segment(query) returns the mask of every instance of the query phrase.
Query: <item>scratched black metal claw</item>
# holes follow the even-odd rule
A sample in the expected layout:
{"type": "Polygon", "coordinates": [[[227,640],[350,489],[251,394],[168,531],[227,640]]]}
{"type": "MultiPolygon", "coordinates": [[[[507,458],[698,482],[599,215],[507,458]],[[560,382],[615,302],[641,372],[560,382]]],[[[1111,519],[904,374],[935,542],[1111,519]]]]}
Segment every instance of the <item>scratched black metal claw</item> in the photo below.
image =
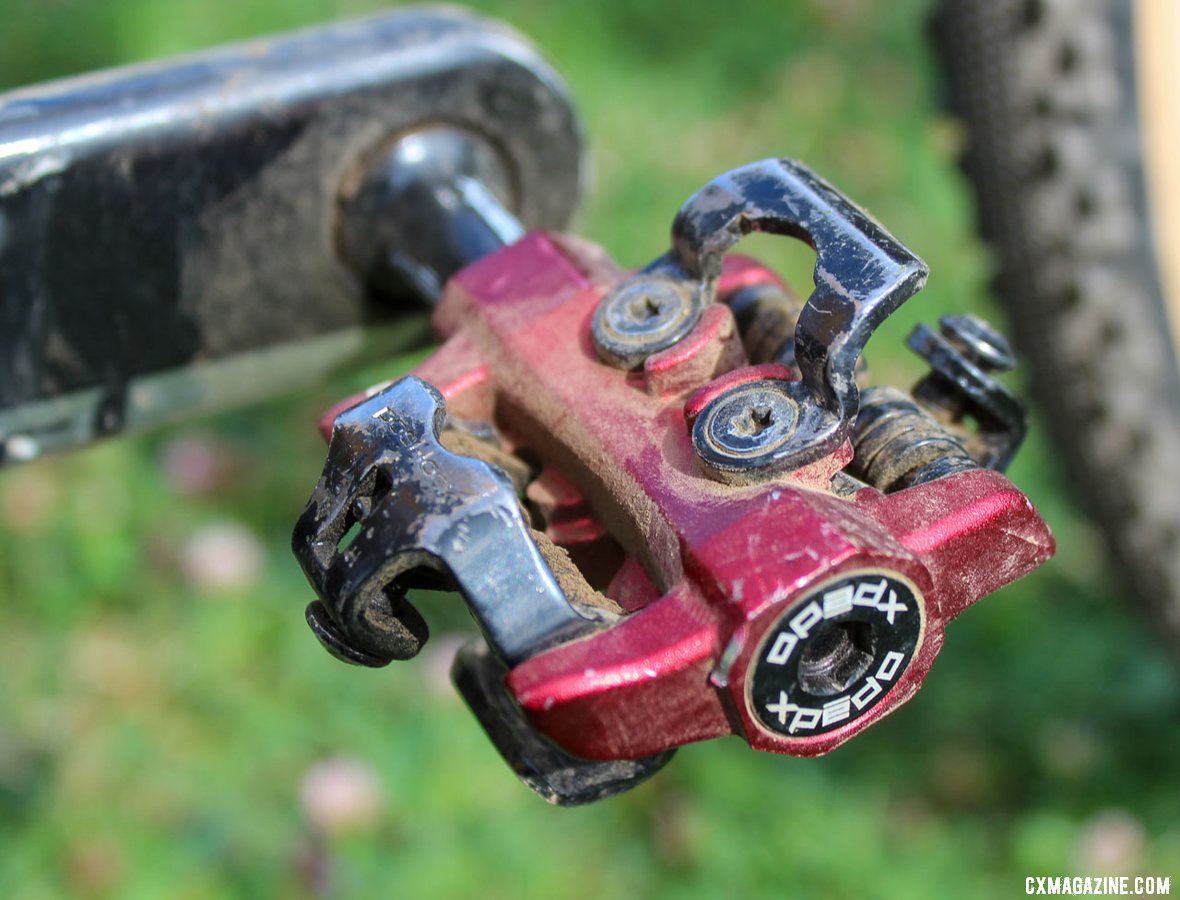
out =
{"type": "MultiPolygon", "coordinates": [[[[691,330],[704,307],[713,301],[724,255],[749,232],[762,231],[800,238],[816,249],[814,287],[799,316],[794,335],[795,360],[803,379],[771,386],[792,410],[793,434],[760,467],[765,473],[796,468],[834,452],[848,437],[860,406],[855,369],[867,341],[880,323],[925,285],[927,265],[827,182],[794,160],[769,159],[742,166],[714,179],[684,203],[673,222],[671,250],[603,299],[594,322],[594,336],[600,355],[610,363],[632,369],[691,330]]],[[[721,470],[744,470],[748,466],[710,453],[696,445],[706,465],[721,470]]]]}
{"type": "Polygon", "coordinates": [[[476,642],[472,642],[459,649],[452,666],[452,681],[506,762],[524,784],[552,805],[575,806],[597,801],[632,789],[652,777],[670,761],[676,750],[671,750],[634,760],[587,760],[572,756],[535,729],[505,687],[506,668],[476,642]]]}
{"type": "MultiPolygon", "coordinates": [[[[307,605],[305,617],[309,627],[327,651],[335,658],[348,664],[375,668],[384,667],[394,660],[395,656],[378,655],[361,649],[353,644],[343,633],[322,601],[316,600],[307,605]]],[[[428,632],[423,621],[421,631],[411,632],[415,637],[421,636],[417,643],[418,649],[426,639],[428,632]]],[[[418,651],[411,645],[410,649],[401,654],[401,659],[418,651]]]]}
{"type": "Polygon", "coordinates": [[[426,624],[404,595],[404,589],[426,573],[442,573],[463,596],[495,655],[508,666],[594,627],[570,605],[532,539],[509,478],[494,465],[450,452],[438,441],[446,416],[444,399],[434,387],[411,375],[337,416],[323,473],[293,533],[293,550],[320,600],[308,610],[309,625],[331,654],[347,662],[368,666],[415,656],[427,638],[426,624]],[[354,524],[360,524],[350,544],[343,545],[354,524]]]}

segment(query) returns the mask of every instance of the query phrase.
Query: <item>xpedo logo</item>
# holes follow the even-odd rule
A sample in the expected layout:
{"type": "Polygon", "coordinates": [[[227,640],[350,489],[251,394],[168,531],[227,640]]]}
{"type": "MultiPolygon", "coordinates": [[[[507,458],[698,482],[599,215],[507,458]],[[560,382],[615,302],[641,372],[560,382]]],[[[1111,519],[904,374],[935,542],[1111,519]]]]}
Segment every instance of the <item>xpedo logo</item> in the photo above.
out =
{"type": "Polygon", "coordinates": [[[829,582],[790,607],[767,633],[752,662],[749,679],[749,702],[759,721],[770,730],[791,737],[806,737],[826,733],[853,721],[875,706],[906,670],[923,637],[924,611],[920,595],[915,586],[898,576],[880,571],[863,571],[829,582]]]}

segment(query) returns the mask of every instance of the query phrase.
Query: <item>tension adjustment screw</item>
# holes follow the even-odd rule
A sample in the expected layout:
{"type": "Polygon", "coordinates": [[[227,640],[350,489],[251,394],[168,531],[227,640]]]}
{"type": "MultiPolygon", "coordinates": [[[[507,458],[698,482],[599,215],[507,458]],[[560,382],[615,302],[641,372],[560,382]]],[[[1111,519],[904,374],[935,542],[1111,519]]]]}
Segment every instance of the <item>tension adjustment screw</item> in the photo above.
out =
{"type": "Polygon", "coordinates": [[[942,335],[972,363],[985,372],[1002,372],[1012,370],[1015,366],[1015,359],[1007,339],[986,321],[971,314],[946,315],[939,319],[939,329],[942,335]]]}

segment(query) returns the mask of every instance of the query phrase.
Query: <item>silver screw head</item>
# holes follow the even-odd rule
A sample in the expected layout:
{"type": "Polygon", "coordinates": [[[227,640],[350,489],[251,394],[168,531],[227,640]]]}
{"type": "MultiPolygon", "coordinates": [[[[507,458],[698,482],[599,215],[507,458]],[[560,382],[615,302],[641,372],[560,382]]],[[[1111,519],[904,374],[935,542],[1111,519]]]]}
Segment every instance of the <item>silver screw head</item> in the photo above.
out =
{"type": "Polygon", "coordinates": [[[780,451],[792,440],[799,423],[799,405],[790,393],[788,381],[762,380],[739,385],[714,398],[700,414],[693,426],[692,439],[697,454],[715,473],[726,479],[750,477],[778,461],[780,451]]]}
{"type": "Polygon", "coordinates": [[[699,320],[702,305],[696,291],[689,285],[682,286],[662,277],[640,275],[625,282],[605,297],[596,309],[592,325],[593,338],[598,355],[607,363],[625,369],[638,369],[648,356],[672,346],[689,333],[699,320]]]}

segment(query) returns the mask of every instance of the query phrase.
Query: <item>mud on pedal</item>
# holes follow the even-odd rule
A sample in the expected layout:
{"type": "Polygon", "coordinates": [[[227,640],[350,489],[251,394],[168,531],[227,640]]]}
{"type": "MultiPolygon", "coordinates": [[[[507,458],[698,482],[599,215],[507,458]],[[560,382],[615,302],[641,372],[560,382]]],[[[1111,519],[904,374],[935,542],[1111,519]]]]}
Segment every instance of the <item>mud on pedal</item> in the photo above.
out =
{"type": "Polygon", "coordinates": [[[634,275],[623,272],[593,244],[537,231],[471,263],[450,278],[433,317],[442,345],[413,374],[337,407],[324,423],[331,445],[323,476],[295,530],[294,549],[318,596],[307,618],[330,652],[348,662],[377,666],[418,652],[427,630],[405,593],[416,585],[450,586],[464,598],[484,638],[458,655],[452,677],[484,728],[522,781],[551,802],[575,805],[622,791],[650,777],[684,743],[737,733],[756,749],[809,757],[830,751],[902,704],[919,689],[942,645],[945,628],[966,606],[1046,562],[1055,548],[1049,530],[1027,498],[1000,472],[1024,437],[1023,408],[989,373],[1009,364],[1003,340],[977,319],[958,317],[910,338],[933,371],[910,391],[868,384],[862,351],[878,325],[925,284],[926,265],[836,190],[798,162],[774,158],[735,169],[704,186],[676,214],[670,250],[634,275]],[[759,230],[802,238],[816,249],[814,288],[802,301],[771,270],[728,253],[744,234],[759,230]],[[340,540],[356,522],[359,536],[343,549],[340,540]]]}

